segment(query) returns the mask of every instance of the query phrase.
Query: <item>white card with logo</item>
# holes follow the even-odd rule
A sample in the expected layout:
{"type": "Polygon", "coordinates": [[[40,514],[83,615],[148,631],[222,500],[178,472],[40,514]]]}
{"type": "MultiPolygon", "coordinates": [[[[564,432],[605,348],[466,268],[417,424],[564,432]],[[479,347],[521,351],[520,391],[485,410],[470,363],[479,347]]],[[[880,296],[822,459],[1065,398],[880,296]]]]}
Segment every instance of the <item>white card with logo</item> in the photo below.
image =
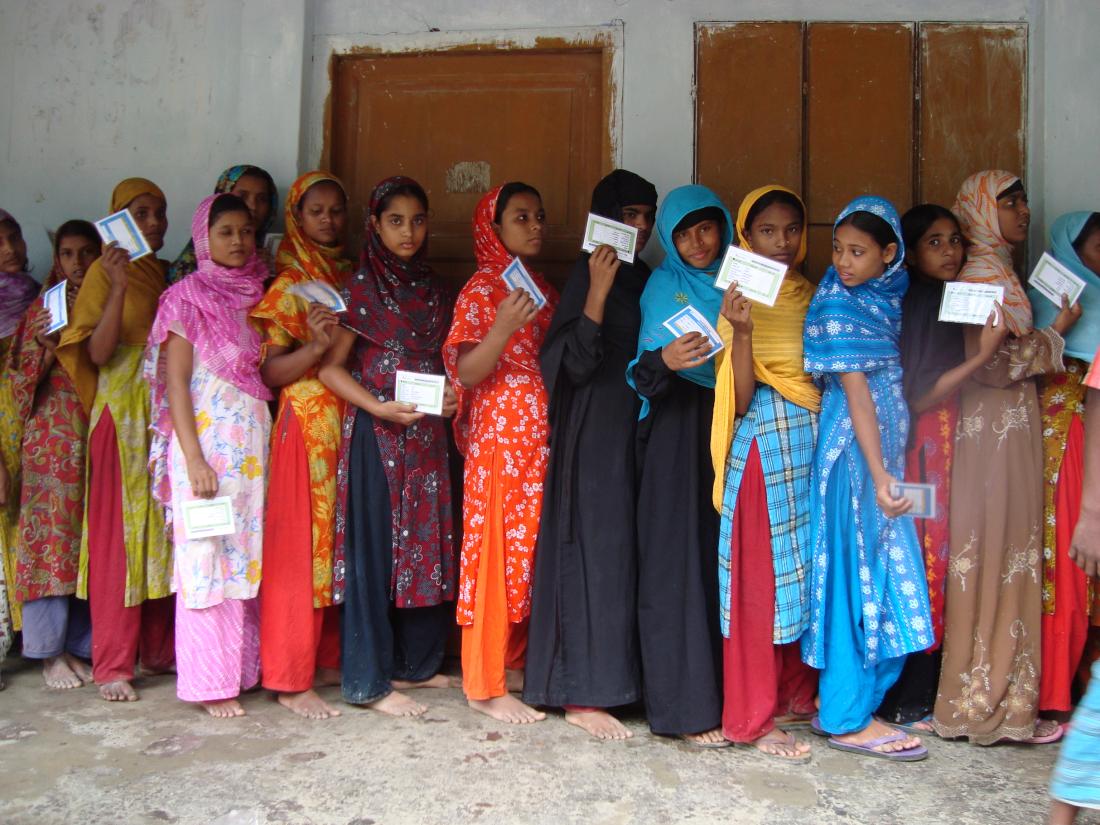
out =
{"type": "Polygon", "coordinates": [[[96,228],[105,244],[115,243],[128,252],[131,260],[135,260],[153,252],[128,209],[123,209],[95,222],[96,228]]]}
{"type": "Polygon", "coordinates": [[[785,264],[731,245],[727,250],[714,282],[715,287],[724,291],[735,281],[738,285],[738,289],[746,298],[770,307],[774,305],[788,268],[785,264]]]}
{"type": "Polygon", "coordinates": [[[237,532],[232,506],[232,499],[228,496],[221,496],[209,499],[194,499],[183,502],[181,506],[185,535],[188,540],[206,538],[233,534],[237,532]]]}
{"type": "Polygon", "coordinates": [[[722,349],[724,345],[718,333],[705,317],[694,306],[688,305],[665,321],[663,325],[677,338],[692,332],[699,332],[709,339],[712,348],[707,355],[708,360],[722,349]]]}
{"type": "Polygon", "coordinates": [[[619,259],[627,263],[633,263],[635,259],[638,232],[637,228],[610,219],[590,212],[588,216],[582,243],[582,250],[591,252],[602,245],[608,245],[615,249],[619,259]]]}
{"type": "Polygon", "coordinates": [[[67,295],[67,280],[62,280],[43,294],[44,307],[50,312],[51,320],[45,331],[47,336],[67,326],[68,322],[67,295]]]}
{"type": "Polygon", "coordinates": [[[416,405],[416,411],[434,415],[442,415],[442,411],[445,388],[445,376],[419,373],[397,370],[395,376],[395,400],[404,403],[416,405]]]}
{"type": "Polygon", "coordinates": [[[505,269],[502,273],[502,278],[511,290],[518,288],[525,290],[535,301],[537,309],[541,309],[546,303],[547,300],[517,256],[505,269]]]}
{"type": "Polygon", "coordinates": [[[937,518],[936,501],[936,485],[932,484],[900,482],[893,485],[892,492],[895,498],[904,498],[912,502],[912,507],[905,515],[909,517],[927,519],[933,519],[937,518]]]}
{"type": "Polygon", "coordinates": [[[308,281],[290,286],[287,290],[288,293],[298,296],[308,303],[318,303],[337,313],[346,312],[347,306],[340,292],[328,284],[318,281],[308,281]]]}
{"type": "Polygon", "coordinates": [[[1068,295],[1071,306],[1077,302],[1086,285],[1085,281],[1059,262],[1048,253],[1044,252],[1040,258],[1028,281],[1028,285],[1033,287],[1060,308],[1062,304],[1062,294],[1068,295]]]}
{"type": "MultiPolygon", "coordinates": [[[[947,322],[984,325],[995,308],[993,303],[1003,303],[1004,288],[996,285],[953,281],[945,283],[938,319],[947,322]]],[[[1000,321],[998,317],[993,324],[997,325],[1000,321]]]]}

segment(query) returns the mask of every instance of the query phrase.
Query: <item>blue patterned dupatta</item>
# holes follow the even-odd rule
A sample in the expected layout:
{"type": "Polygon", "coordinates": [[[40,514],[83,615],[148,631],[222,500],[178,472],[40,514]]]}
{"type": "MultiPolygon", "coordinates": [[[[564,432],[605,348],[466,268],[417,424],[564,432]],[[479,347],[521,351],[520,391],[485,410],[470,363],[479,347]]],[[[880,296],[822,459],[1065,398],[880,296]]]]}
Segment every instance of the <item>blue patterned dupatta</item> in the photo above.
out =
{"type": "Polygon", "coordinates": [[[879,508],[870,469],[858,445],[840,375],[849,372],[865,373],[878,418],[885,469],[895,477],[903,480],[909,414],[902,393],[902,375],[899,345],[903,299],[909,280],[904,265],[904,246],[897,212],[886,199],[863,196],[851,202],[839,215],[833,228],[854,211],[868,212],[884,219],[897,236],[898,250],[893,262],[880,277],[851,288],[842,284],[834,267],[828,269],[808,310],[804,335],[804,364],[824,388],[811,485],[811,521],[810,626],[802,641],[804,661],[817,668],[826,667],[825,630],[830,595],[826,583],[830,554],[856,551],[861,585],[865,666],[927,648],[933,641],[927,586],[920,547],[911,518],[888,519],[879,508]],[[849,497],[854,528],[841,547],[831,546],[831,513],[826,511],[826,493],[835,467],[840,460],[846,463],[851,484],[849,497]]]}

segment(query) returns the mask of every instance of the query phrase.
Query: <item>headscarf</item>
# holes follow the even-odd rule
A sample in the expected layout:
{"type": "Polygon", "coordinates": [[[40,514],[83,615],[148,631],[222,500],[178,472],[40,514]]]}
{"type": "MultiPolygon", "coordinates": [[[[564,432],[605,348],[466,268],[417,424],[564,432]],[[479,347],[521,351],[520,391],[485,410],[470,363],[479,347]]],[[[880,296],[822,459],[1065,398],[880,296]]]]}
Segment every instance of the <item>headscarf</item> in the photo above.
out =
{"type": "Polygon", "coordinates": [[[854,212],[864,211],[884,219],[894,232],[898,246],[894,259],[881,276],[850,288],[841,281],[834,266],[829,267],[819,286],[806,316],[804,343],[804,362],[806,371],[815,373],[866,372],[900,364],[899,346],[902,300],[910,281],[904,265],[905,250],[898,213],[890,202],[876,196],[864,196],[855,199],[845,207],[834,223],[834,234],[839,223],[854,212]]]}
{"type": "MultiPolygon", "coordinates": [[[[230,166],[219,176],[212,194],[230,193],[239,179],[247,175],[252,175],[266,179],[269,189],[270,209],[268,218],[256,233],[257,246],[262,245],[264,237],[269,230],[276,216],[277,202],[277,191],[270,174],[260,167],[246,164],[230,166]]],[[[195,252],[194,238],[187,241],[187,243],[179,255],[168,268],[166,281],[170,285],[174,284],[196,270],[198,265],[195,252]]]]}
{"type": "MultiPolygon", "coordinates": [[[[0,339],[6,339],[14,333],[23,314],[38,295],[40,287],[36,280],[24,270],[16,272],[0,272],[0,339]]],[[[22,232],[20,225],[12,215],[0,208],[0,223],[7,222],[14,224],[18,230],[22,232]]]]}
{"type": "MultiPolygon", "coordinates": [[[[666,196],[659,209],[656,220],[656,233],[666,253],[664,260],[651,275],[641,298],[642,319],[636,359],[627,368],[627,382],[634,388],[633,369],[644,352],[661,348],[677,338],[663,325],[666,320],[689,304],[693,306],[713,325],[717,324],[723,293],[714,286],[714,279],[721,264],[723,250],[733,242],[733,221],[727,208],[713,191],[702,185],[686,185],[673,190],[666,196]],[[706,269],[698,269],[686,263],[676,249],[672,233],[681,220],[693,212],[710,207],[719,208],[725,220],[720,254],[706,269]]],[[[716,380],[713,359],[700,365],[679,371],[678,376],[704,387],[713,388],[716,380]]],[[[640,420],[648,416],[649,406],[648,399],[642,397],[640,420]]]]}
{"type": "MultiPolygon", "coordinates": [[[[803,367],[802,337],[805,317],[814,293],[814,287],[796,268],[804,261],[807,249],[807,225],[803,203],[803,229],[799,248],[782,284],[774,307],[754,303],[751,310],[753,322],[752,341],[755,379],[772,387],[790,402],[813,412],[820,410],[820,393],[803,367]]],[[[735,430],[736,398],[732,362],[733,328],[727,320],[719,316],[717,328],[726,347],[715,357],[716,387],[711,436],[712,463],[715,469],[713,499],[715,507],[720,510],[725,485],[724,468],[735,430]]],[[[781,191],[801,200],[793,191],[775,184],[752,190],[739,205],[735,228],[739,247],[750,251],[748,217],[753,205],[770,192],[781,191]]]]}
{"type": "MultiPolygon", "coordinates": [[[[90,412],[96,396],[99,369],[91,360],[85,341],[91,336],[102,317],[111,289],[111,280],[102,266],[102,259],[98,259],[89,267],[57,349],[57,358],[72,380],[86,412],[90,412]]],[[[128,278],[119,335],[119,345],[144,346],[156,312],[157,302],[165,286],[166,262],[150,254],[129,263],[128,278]]],[[[127,206],[137,197],[147,194],[166,200],[163,192],[155,183],[143,178],[129,178],[120,182],[112,194],[110,210],[115,212],[127,206]]]]}
{"type": "Polygon", "coordinates": [[[322,182],[333,182],[346,194],[344,184],[331,173],[319,170],[303,174],[290,187],[284,205],[286,231],[279,245],[276,257],[276,279],[252,314],[253,318],[273,320],[298,342],[305,342],[311,338],[306,322],[307,309],[301,300],[285,292],[291,285],[317,280],[339,290],[343,288],[352,268],[352,262],[343,256],[343,249],[339,246],[324,246],[313,241],[303,231],[297,215],[297,205],[311,187],[322,182]]]}
{"type": "Polygon", "coordinates": [[[166,506],[172,499],[167,463],[168,448],[173,428],[167,393],[167,357],[162,347],[171,332],[178,334],[193,346],[197,363],[254,398],[271,401],[274,396],[260,378],[260,334],[247,320],[248,311],[262,298],[267,269],[254,251],[244,266],[229,268],[216,263],[210,258],[209,219],[211,210],[220,193],[202,199],[194,214],[192,226],[197,268],[191,276],[167,289],[161,297],[157,314],[149,336],[143,374],[150,387],[153,435],[149,463],[153,478],[153,494],[166,506]]]}
{"type": "MultiPolygon", "coordinates": [[[[550,403],[551,419],[557,402],[555,392],[559,371],[565,349],[565,337],[560,332],[582,316],[591,280],[588,267],[590,254],[583,251],[564,290],[543,346],[541,357],[542,371],[550,403]]],[[[614,339],[617,332],[630,339],[630,349],[636,346],[640,316],[639,305],[640,297],[650,274],[649,267],[637,256],[633,264],[621,263],[607,298],[601,327],[605,341],[614,339]]],[[[630,205],[657,206],[657,191],[653,184],[635,173],[618,168],[599,181],[592,191],[591,212],[621,222],[624,207],[630,205]]]]}
{"type": "MultiPolygon", "coordinates": [[[[1100,277],[1083,263],[1073,246],[1092,212],[1081,211],[1064,214],[1054,221],[1050,231],[1050,253],[1056,260],[1083,280],[1086,285],[1078,300],[1083,311],[1082,315],[1072,328],[1063,336],[1065,340],[1065,355],[1092,363],[1100,343],[1100,277]]],[[[1027,291],[1032,301],[1035,328],[1049,327],[1061,309],[1032,287],[1027,291]]]]}
{"type": "Polygon", "coordinates": [[[958,281],[996,285],[1004,287],[1004,307],[1007,327],[1016,336],[1024,335],[1032,329],[1032,308],[1027,296],[1013,269],[1011,245],[1003,237],[1000,231],[997,202],[998,195],[1020,180],[1019,175],[999,170],[988,170],[971,175],[961,184],[953,210],[959,220],[967,245],[967,260],[958,277],[958,281]]]}

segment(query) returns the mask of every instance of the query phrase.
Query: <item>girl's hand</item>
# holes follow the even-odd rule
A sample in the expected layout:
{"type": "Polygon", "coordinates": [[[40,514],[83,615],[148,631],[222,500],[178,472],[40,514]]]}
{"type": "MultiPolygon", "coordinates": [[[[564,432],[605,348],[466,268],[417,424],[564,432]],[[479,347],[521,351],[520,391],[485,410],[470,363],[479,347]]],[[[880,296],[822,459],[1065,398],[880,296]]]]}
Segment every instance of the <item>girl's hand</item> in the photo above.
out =
{"type": "Polygon", "coordinates": [[[601,245],[591,253],[588,264],[590,279],[590,289],[605,296],[610,292],[621,263],[614,248],[608,245],[601,245]]]}
{"type": "Polygon", "coordinates": [[[912,503],[909,499],[893,496],[893,487],[899,481],[887,472],[875,485],[876,489],[876,499],[879,506],[888,518],[896,518],[908,512],[912,507],[912,503]]]}
{"type": "Polygon", "coordinates": [[[694,331],[685,334],[662,349],[662,359],[671,370],[676,371],[698,366],[705,362],[711,349],[711,344],[708,338],[701,333],[694,331]]]}
{"type": "Polygon", "coordinates": [[[1080,319],[1083,310],[1079,303],[1075,304],[1071,306],[1067,295],[1063,294],[1061,309],[1051,325],[1052,328],[1060,335],[1065,335],[1075,324],[1080,319]]]}
{"type": "Polygon", "coordinates": [[[35,341],[44,349],[51,354],[55,352],[60,336],[60,331],[49,336],[39,333],[35,335],[35,341]]]}
{"type": "Polygon", "coordinates": [[[203,457],[199,456],[187,461],[187,473],[193,495],[199,498],[211,498],[216,495],[218,488],[218,479],[216,474],[203,457]]]}
{"type": "Polygon", "coordinates": [[[11,482],[9,474],[2,460],[0,460],[0,508],[7,505],[10,493],[11,482]]]}
{"type": "Polygon", "coordinates": [[[1003,321],[1003,309],[1000,304],[995,302],[993,311],[990,315],[980,333],[979,342],[979,356],[983,362],[988,362],[1000,349],[1008,334],[1008,327],[1003,321]],[[996,321],[997,325],[993,326],[996,321]]]}
{"type": "Polygon", "coordinates": [[[522,288],[515,288],[497,307],[497,311],[493,326],[509,336],[534,319],[539,311],[534,298],[522,288]]]}
{"type": "Polygon", "coordinates": [[[753,324],[751,313],[751,302],[741,294],[735,281],[724,292],[720,313],[733,327],[734,334],[740,337],[745,337],[751,335],[753,324]]]}
{"type": "Polygon", "coordinates": [[[424,417],[425,413],[417,412],[414,404],[395,401],[382,402],[380,408],[374,414],[387,421],[405,426],[412,424],[424,417]]]}
{"type": "Polygon", "coordinates": [[[120,293],[125,291],[128,285],[128,269],[130,260],[129,253],[115,242],[111,242],[106,248],[101,258],[102,266],[109,279],[112,290],[120,293]]]}
{"type": "Polygon", "coordinates": [[[453,417],[457,411],[457,397],[450,381],[446,381],[445,385],[442,409],[442,415],[448,418],[453,417]]]}
{"type": "Polygon", "coordinates": [[[326,307],[318,303],[311,303],[309,309],[307,317],[307,326],[311,335],[310,343],[321,353],[327,350],[332,341],[332,327],[336,325],[338,321],[336,314],[326,307]]]}

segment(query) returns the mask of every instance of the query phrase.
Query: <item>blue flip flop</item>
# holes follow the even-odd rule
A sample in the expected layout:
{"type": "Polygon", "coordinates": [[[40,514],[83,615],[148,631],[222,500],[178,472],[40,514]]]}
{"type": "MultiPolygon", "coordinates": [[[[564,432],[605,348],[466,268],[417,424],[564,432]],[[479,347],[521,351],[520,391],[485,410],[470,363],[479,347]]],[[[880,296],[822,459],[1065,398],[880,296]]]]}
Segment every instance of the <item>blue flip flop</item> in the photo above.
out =
{"type": "Polygon", "coordinates": [[[831,736],[827,743],[830,748],[860,755],[900,762],[911,762],[920,761],[928,757],[928,749],[923,745],[899,751],[887,752],[875,750],[878,746],[907,739],[911,735],[898,730],[897,732],[859,744],[843,742],[831,736]]]}

